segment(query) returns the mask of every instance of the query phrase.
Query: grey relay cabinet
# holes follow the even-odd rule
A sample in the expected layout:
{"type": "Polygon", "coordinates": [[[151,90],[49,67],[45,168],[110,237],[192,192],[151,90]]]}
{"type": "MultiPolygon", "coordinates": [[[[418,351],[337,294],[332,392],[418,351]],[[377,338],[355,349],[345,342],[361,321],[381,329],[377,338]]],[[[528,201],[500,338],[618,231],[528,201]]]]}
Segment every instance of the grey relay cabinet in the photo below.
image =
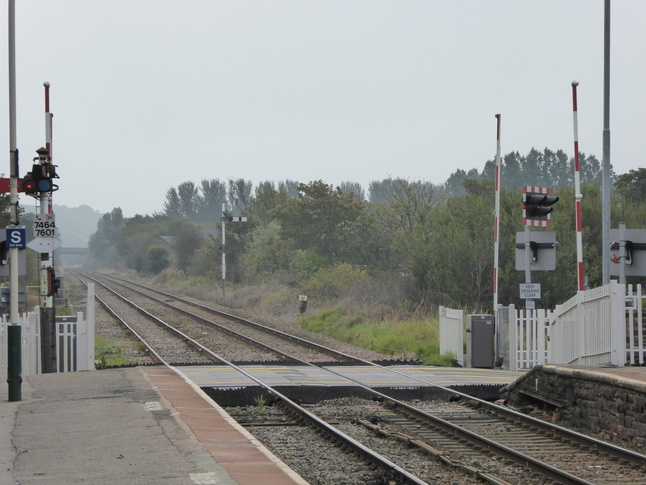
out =
{"type": "Polygon", "coordinates": [[[494,347],[495,337],[494,315],[477,315],[467,315],[467,367],[474,368],[493,368],[495,355],[494,347]]]}

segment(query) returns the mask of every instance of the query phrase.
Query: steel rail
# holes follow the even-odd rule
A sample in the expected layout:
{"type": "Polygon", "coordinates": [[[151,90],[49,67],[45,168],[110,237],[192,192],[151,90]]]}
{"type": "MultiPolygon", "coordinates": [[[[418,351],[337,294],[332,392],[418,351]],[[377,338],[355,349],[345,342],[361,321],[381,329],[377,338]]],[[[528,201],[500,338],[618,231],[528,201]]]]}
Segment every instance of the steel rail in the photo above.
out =
{"type": "MultiPolygon", "coordinates": [[[[334,440],[341,442],[354,452],[369,461],[391,479],[402,485],[428,485],[426,481],[421,480],[381,455],[377,453],[313,414],[284,395],[246,371],[213,352],[185,334],[175,329],[170,325],[129,301],[122,295],[99,282],[97,282],[117,296],[139,310],[148,317],[152,318],[157,323],[170,330],[188,341],[204,354],[217,361],[233,369],[259,385],[263,389],[270,394],[292,412],[321,431],[332,436],[334,440]]],[[[166,366],[171,367],[168,363],[163,362],[166,366]]]]}
{"type": "MultiPolygon", "coordinates": [[[[100,275],[101,277],[119,282],[119,281],[144,288],[148,290],[204,311],[209,312],[224,318],[232,320],[244,325],[261,330],[268,333],[329,355],[338,359],[352,362],[363,365],[374,364],[371,362],[305,339],[281,331],[222,311],[145,285],[114,276],[100,275]]],[[[155,299],[160,303],[197,319],[201,319],[206,323],[212,324],[219,327],[217,323],[205,319],[178,307],[166,301],[155,299]]],[[[150,298],[154,298],[134,288],[130,289],[150,298]]]]}
{"type": "MultiPolygon", "coordinates": [[[[94,297],[109,314],[123,325],[128,332],[130,333],[144,346],[145,350],[156,363],[161,364],[165,364],[165,360],[157,353],[151,345],[146,342],[142,336],[141,336],[102,299],[97,295],[95,293],[94,297]]],[[[77,273],[73,273],[73,276],[78,279],[81,283],[87,287],[87,283],[80,278],[77,273]]]]}
{"type": "MultiPolygon", "coordinates": [[[[384,400],[416,418],[429,422],[447,432],[464,439],[522,465],[532,468],[564,483],[588,484],[589,482],[520,452],[464,429],[460,426],[439,418],[364,385],[356,380],[344,376],[326,367],[296,359],[304,364],[322,369],[357,385],[381,400],[384,400]]],[[[625,449],[562,427],[532,417],[521,413],[430,382],[420,378],[361,359],[357,359],[364,364],[379,368],[440,388],[462,399],[467,403],[475,407],[482,407],[501,415],[505,418],[519,422],[524,426],[533,426],[559,437],[576,442],[596,451],[614,456],[642,466],[646,464],[646,456],[634,451],[625,449]]],[[[263,383],[241,369],[243,373],[263,387],[267,387],[263,383]]],[[[190,303],[195,306],[202,307],[202,305],[190,303]]],[[[224,314],[224,312],[213,310],[217,313],[224,314]]],[[[175,298],[172,294],[164,295],[175,298]]],[[[239,316],[233,318],[240,320],[239,316]]],[[[165,293],[152,289],[159,293],[165,293]]]]}
{"type": "MultiPolygon", "coordinates": [[[[309,363],[276,348],[252,338],[239,333],[215,322],[206,319],[176,306],[135,289],[128,287],[131,290],[155,302],[163,305],[199,321],[204,324],[212,326],[225,333],[239,340],[241,340],[285,358],[286,360],[309,365],[309,363]]],[[[115,291],[88,274],[81,273],[87,278],[92,280],[106,289],[118,295],[115,291]]],[[[330,354],[336,351],[322,346],[318,347],[315,344],[309,347],[327,354],[330,354]],[[329,350],[329,352],[324,351],[329,350]]],[[[337,353],[333,356],[341,357],[349,360],[353,358],[355,363],[359,360],[345,354],[337,353]]],[[[147,312],[132,302],[119,295],[122,298],[134,307],[140,309],[140,311],[147,312]]]]}
{"type": "MultiPolygon", "coordinates": [[[[544,431],[598,450],[622,459],[626,459],[636,464],[646,465],[646,455],[630,450],[612,444],[557,425],[533,417],[505,407],[501,406],[437,384],[419,377],[363,359],[353,357],[339,351],[338,354],[365,365],[379,368],[388,372],[396,374],[409,379],[441,389],[467,402],[471,402],[505,417],[510,420],[520,422],[528,426],[534,426],[544,431]]],[[[126,280],[121,278],[111,276],[107,278],[128,282],[190,305],[243,323],[260,327],[277,335],[311,344],[311,346],[317,348],[321,347],[337,354],[337,351],[306,340],[227,313],[165,292],[160,290],[126,280]]],[[[321,364],[307,362],[297,359],[301,363],[323,369],[373,392],[378,392],[354,379],[345,376],[321,364]]],[[[379,393],[382,398],[389,396],[379,393]]],[[[394,402],[400,402],[392,398],[394,402]]]]}
{"type": "Polygon", "coordinates": [[[143,315],[150,319],[162,328],[179,337],[200,352],[205,353],[209,359],[215,362],[221,363],[223,359],[207,349],[189,336],[137,305],[124,296],[100,282],[91,278],[91,279],[122,300],[143,315]]]}

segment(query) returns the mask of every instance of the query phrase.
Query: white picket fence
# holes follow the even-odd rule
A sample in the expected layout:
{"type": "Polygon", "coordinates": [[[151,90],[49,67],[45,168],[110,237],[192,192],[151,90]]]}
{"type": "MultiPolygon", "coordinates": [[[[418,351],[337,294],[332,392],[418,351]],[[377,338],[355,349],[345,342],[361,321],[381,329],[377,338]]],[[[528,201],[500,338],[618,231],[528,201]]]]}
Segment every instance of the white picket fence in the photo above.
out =
{"type": "MultiPolygon", "coordinates": [[[[68,372],[94,370],[94,323],[93,318],[84,319],[81,312],[75,316],[69,317],[57,317],[55,338],[56,344],[56,367],[55,372],[68,372]]],[[[41,373],[41,345],[39,316],[40,312],[37,306],[33,312],[21,314],[18,322],[21,327],[21,376],[35,375],[41,373]]],[[[0,327],[0,378],[4,382],[7,377],[8,353],[7,330],[9,323],[6,316],[2,316],[0,327]]]]}
{"type": "MultiPolygon", "coordinates": [[[[94,284],[89,282],[87,292],[86,319],[81,312],[73,316],[56,317],[54,342],[56,346],[56,364],[54,372],[67,372],[95,370],[95,299],[94,284]]],[[[41,345],[39,316],[41,308],[35,307],[33,312],[19,315],[19,321],[11,324],[20,324],[21,344],[21,376],[35,375],[41,373],[41,345]]],[[[9,322],[4,314],[0,320],[0,379],[6,382],[8,359],[8,346],[7,337],[9,322]]]]}
{"type": "MultiPolygon", "coordinates": [[[[643,310],[643,295],[641,285],[625,287],[612,280],[608,285],[579,293],[566,302],[552,310],[537,309],[533,310],[516,309],[513,305],[499,308],[497,330],[499,334],[497,354],[503,357],[503,368],[516,371],[530,368],[540,363],[586,365],[598,365],[607,364],[617,366],[646,364],[646,344],[644,337],[646,322],[643,310]]],[[[440,307],[440,352],[455,352],[457,348],[462,348],[462,335],[463,325],[461,311],[440,307]]]]}
{"type": "Polygon", "coordinates": [[[509,317],[514,319],[509,321],[507,347],[504,352],[503,367],[512,370],[530,368],[539,363],[545,363],[549,360],[548,343],[550,339],[548,334],[549,326],[549,320],[551,313],[545,310],[515,310],[514,305],[509,305],[509,317]]]}

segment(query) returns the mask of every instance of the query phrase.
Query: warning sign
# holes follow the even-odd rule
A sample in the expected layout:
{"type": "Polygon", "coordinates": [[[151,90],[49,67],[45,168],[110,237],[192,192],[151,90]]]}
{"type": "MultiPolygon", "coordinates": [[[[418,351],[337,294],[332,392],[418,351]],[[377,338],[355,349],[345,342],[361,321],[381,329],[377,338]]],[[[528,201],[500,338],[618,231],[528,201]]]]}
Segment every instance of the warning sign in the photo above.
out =
{"type": "Polygon", "coordinates": [[[520,299],[541,299],[541,287],[540,283],[520,283],[520,299]]]}

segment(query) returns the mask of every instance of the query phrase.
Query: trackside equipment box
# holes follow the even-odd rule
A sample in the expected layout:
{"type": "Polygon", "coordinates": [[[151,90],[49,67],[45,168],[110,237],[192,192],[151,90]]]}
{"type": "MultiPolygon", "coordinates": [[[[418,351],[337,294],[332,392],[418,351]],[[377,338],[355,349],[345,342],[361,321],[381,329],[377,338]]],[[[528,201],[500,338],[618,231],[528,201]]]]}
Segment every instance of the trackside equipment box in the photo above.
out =
{"type": "Polygon", "coordinates": [[[495,351],[494,350],[495,334],[494,315],[467,315],[467,367],[474,368],[494,368],[495,351]]]}

